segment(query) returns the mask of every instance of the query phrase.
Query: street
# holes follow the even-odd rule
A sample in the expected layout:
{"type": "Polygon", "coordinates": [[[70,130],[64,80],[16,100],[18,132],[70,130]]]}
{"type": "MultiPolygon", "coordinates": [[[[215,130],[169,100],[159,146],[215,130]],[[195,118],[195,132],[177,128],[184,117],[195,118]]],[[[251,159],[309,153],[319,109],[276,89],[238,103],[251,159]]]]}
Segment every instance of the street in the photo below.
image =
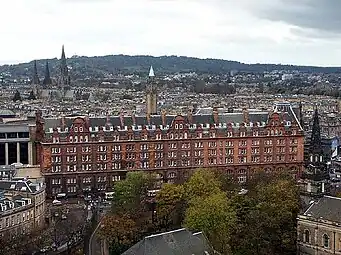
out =
{"type": "Polygon", "coordinates": [[[89,243],[89,251],[88,255],[108,255],[108,249],[106,243],[103,242],[98,235],[98,229],[99,231],[101,225],[101,221],[105,215],[111,208],[111,206],[106,206],[100,205],[98,208],[99,212],[98,216],[99,222],[96,227],[90,238],[89,243]]]}

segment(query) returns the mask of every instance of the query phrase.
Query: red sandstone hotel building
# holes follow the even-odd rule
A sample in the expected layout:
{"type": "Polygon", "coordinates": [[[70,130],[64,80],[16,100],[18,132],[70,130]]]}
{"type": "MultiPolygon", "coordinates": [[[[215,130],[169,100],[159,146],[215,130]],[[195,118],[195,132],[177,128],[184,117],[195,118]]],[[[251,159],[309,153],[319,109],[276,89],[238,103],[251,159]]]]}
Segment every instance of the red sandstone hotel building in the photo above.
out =
{"type": "Polygon", "coordinates": [[[135,116],[126,116],[122,113],[118,116],[98,118],[82,117],[42,118],[41,113],[37,112],[36,121],[36,145],[42,172],[45,177],[47,195],[51,197],[59,193],[65,193],[69,196],[82,195],[85,190],[94,190],[100,192],[111,191],[115,182],[125,177],[127,171],[142,171],[155,173],[161,182],[180,182],[187,178],[196,168],[211,168],[223,171],[240,183],[244,182],[256,171],[262,169],[266,171],[286,170],[297,175],[303,168],[303,155],[304,137],[302,128],[298,119],[298,108],[294,108],[288,103],[276,104],[272,112],[245,111],[236,113],[219,113],[218,109],[214,109],[211,113],[198,115],[190,113],[185,116],[167,115],[164,111],[159,115],[135,116]]]}

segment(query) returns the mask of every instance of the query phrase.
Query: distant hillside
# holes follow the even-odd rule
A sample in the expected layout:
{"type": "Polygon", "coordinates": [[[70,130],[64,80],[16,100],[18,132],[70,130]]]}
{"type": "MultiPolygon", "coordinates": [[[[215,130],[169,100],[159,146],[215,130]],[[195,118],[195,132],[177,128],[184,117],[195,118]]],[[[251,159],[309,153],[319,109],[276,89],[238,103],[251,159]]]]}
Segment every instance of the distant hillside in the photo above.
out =
{"type": "MultiPolygon", "coordinates": [[[[335,73],[340,72],[341,68],[337,67],[324,67],[302,66],[286,65],[264,64],[246,64],[234,61],[215,59],[203,59],[180,56],[164,56],[160,57],[146,56],[110,55],[109,56],[87,57],[83,57],[75,56],[68,59],[68,66],[72,69],[71,73],[74,79],[78,78],[83,79],[88,77],[99,78],[104,78],[111,74],[115,74],[119,73],[128,74],[135,73],[147,75],[150,65],[153,65],[155,72],[161,74],[167,73],[186,72],[208,73],[221,74],[225,74],[233,70],[245,72],[260,72],[278,70],[282,70],[321,73],[335,73]]],[[[0,74],[10,74],[14,77],[32,77],[33,62],[14,65],[8,65],[0,66],[0,74]]],[[[54,76],[58,70],[58,59],[49,59],[51,75],[54,76]]],[[[38,71],[41,78],[44,74],[46,60],[38,60],[38,71]]]]}

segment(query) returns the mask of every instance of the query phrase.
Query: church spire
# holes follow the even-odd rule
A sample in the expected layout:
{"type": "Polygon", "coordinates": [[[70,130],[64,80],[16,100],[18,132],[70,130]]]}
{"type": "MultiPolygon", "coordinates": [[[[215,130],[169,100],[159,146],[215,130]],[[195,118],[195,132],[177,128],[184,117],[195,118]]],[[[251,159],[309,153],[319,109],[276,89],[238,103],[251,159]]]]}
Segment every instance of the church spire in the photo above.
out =
{"type": "Polygon", "coordinates": [[[63,44],[62,49],[61,59],[60,61],[61,75],[66,78],[67,76],[68,78],[68,70],[66,62],[66,59],[64,46],[63,44]]]}
{"type": "Polygon", "coordinates": [[[51,81],[49,66],[48,61],[46,61],[45,74],[45,76],[43,81],[43,85],[51,85],[52,83],[52,79],[51,81]]]}
{"type": "Polygon", "coordinates": [[[60,62],[60,78],[58,82],[59,86],[61,86],[62,92],[63,96],[65,92],[65,90],[70,84],[70,77],[68,71],[68,66],[67,66],[65,53],[64,44],[62,47],[62,52],[60,62]]]}
{"type": "Polygon", "coordinates": [[[318,110],[316,106],[313,118],[312,135],[311,133],[310,152],[316,155],[321,155],[323,151],[322,150],[321,134],[320,130],[319,119],[318,110]]]}
{"type": "Polygon", "coordinates": [[[40,83],[37,69],[37,63],[35,59],[34,64],[33,77],[32,84],[37,85],[40,83]]]}
{"type": "Polygon", "coordinates": [[[153,71],[153,66],[150,67],[149,76],[150,78],[155,77],[154,70],[153,71]]]}

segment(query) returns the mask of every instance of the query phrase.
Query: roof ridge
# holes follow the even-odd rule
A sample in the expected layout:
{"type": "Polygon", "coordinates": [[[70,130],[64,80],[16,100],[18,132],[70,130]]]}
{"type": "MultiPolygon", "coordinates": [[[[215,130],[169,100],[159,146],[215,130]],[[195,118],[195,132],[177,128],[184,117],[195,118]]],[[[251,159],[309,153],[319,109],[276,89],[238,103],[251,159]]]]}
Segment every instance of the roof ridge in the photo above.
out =
{"type": "Polygon", "coordinates": [[[325,195],[324,196],[324,197],[334,199],[341,200],[341,198],[333,196],[325,195]]]}
{"type": "Polygon", "coordinates": [[[151,235],[144,238],[147,239],[155,237],[164,235],[178,232],[185,230],[187,229],[185,228],[180,228],[182,229],[178,229],[170,231],[157,234],[151,235]]]}

